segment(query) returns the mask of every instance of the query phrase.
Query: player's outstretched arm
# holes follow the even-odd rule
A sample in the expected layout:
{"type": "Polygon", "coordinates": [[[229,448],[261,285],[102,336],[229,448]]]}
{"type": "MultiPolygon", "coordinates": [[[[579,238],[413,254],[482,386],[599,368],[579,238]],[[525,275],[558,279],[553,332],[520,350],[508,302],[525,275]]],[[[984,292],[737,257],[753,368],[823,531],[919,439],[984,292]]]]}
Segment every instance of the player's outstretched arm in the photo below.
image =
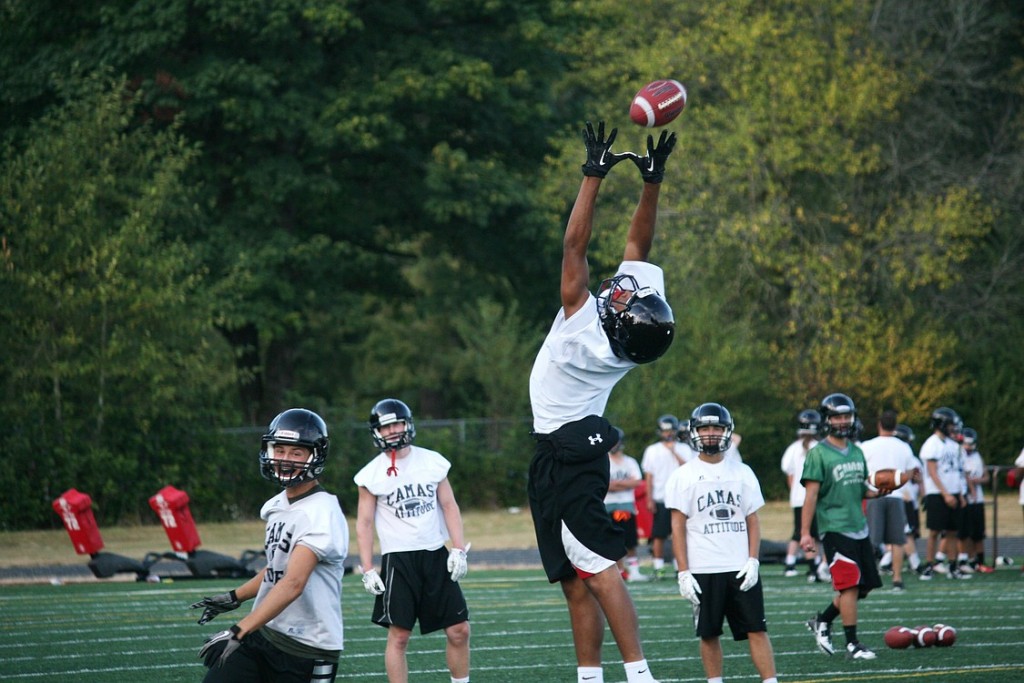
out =
{"type": "Polygon", "coordinates": [[[663,130],[655,147],[653,136],[649,135],[647,141],[647,154],[643,157],[632,156],[633,161],[639,169],[644,182],[639,201],[631,221],[623,258],[628,261],[647,261],[652,246],[657,217],[657,209],[660,192],[660,185],[663,180],[666,163],[676,144],[676,135],[663,130]]]}

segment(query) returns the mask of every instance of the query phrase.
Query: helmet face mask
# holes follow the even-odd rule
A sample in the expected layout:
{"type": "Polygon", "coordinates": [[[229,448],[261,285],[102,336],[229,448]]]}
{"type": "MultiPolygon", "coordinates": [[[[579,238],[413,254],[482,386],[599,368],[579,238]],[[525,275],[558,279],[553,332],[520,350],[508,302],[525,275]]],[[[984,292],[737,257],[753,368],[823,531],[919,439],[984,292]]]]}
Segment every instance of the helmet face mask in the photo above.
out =
{"type": "Polygon", "coordinates": [[[797,416],[798,428],[797,432],[798,436],[817,436],[821,430],[822,416],[817,410],[811,409],[805,409],[797,416]]]}
{"type": "Polygon", "coordinates": [[[261,439],[261,449],[259,457],[261,476],[286,488],[317,479],[322,475],[329,450],[329,437],[325,423],[319,415],[306,409],[289,409],[276,416],[261,439]],[[290,456],[296,446],[308,454],[304,461],[290,456]]]}
{"type": "Polygon", "coordinates": [[[933,431],[937,430],[941,432],[944,436],[958,440],[963,426],[963,422],[959,415],[953,409],[946,407],[940,407],[933,411],[931,418],[931,426],[933,431]]]}
{"type": "Polygon", "coordinates": [[[405,403],[397,399],[389,399],[378,401],[371,411],[369,422],[370,430],[374,445],[382,450],[400,450],[412,444],[415,438],[416,432],[411,410],[405,403]],[[404,424],[404,430],[397,432],[385,428],[392,424],[404,424]]]}
{"type": "Polygon", "coordinates": [[[706,403],[697,407],[690,416],[689,423],[689,433],[692,447],[699,452],[709,455],[714,455],[726,452],[731,444],[731,439],[734,429],[734,423],[730,413],[725,407],[717,403],[706,403]],[[701,428],[719,427],[723,430],[718,433],[701,433],[701,428]]]}
{"type": "Polygon", "coordinates": [[[641,364],[652,362],[664,354],[674,339],[675,324],[672,310],[663,297],[650,287],[640,288],[633,276],[620,274],[601,283],[597,297],[598,314],[615,356],[641,364]]]}
{"type": "Polygon", "coordinates": [[[850,397],[841,393],[833,393],[823,399],[819,408],[819,412],[822,417],[822,433],[827,436],[832,436],[842,439],[851,439],[856,437],[858,433],[856,406],[850,397]]]}

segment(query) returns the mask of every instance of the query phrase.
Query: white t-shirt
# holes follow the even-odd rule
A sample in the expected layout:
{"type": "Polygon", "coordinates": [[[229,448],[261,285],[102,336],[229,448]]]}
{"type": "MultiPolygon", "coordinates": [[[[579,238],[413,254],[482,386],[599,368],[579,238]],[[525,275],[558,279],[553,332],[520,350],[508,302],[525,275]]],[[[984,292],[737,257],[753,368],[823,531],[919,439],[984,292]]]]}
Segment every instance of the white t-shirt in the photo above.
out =
{"type": "Polygon", "coordinates": [[[937,465],[937,473],[942,484],[946,491],[955,496],[966,492],[966,483],[964,479],[960,445],[955,440],[933,433],[923,444],[919,454],[925,468],[923,474],[925,495],[939,494],[940,490],[928,472],[928,461],[935,461],[937,465]]]}
{"type": "Polygon", "coordinates": [[[665,502],[665,489],[669,476],[679,467],[695,458],[695,452],[684,444],[673,440],[669,442],[658,441],[646,447],[641,460],[641,466],[644,473],[652,475],[652,490],[647,492],[655,502],[665,502]]]}
{"type": "MultiPolygon", "coordinates": [[[[883,469],[893,469],[907,472],[919,468],[919,464],[909,444],[894,436],[887,436],[881,435],[860,443],[866,461],[869,474],[883,469]]],[[[904,494],[901,488],[886,494],[890,497],[904,499],[904,494]]]]}
{"type": "MultiPolygon", "coordinates": [[[[565,424],[593,415],[603,415],[613,386],[637,364],[615,355],[598,316],[596,298],[591,294],[583,306],[569,318],[565,318],[564,308],[560,309],[538,353],[530,375],[530,397],[534,420],[534,432],[549,434],[565,424]]],[[[640,287],[651,287],[664,294],[664,276],[661,268],[648,262],[624,261],[616,273],[632,275],[640,287]]]]}
{"type": "MultiPolygon", "coordinates": [[[[642,480],[642,474],[640,464],[632,457],[624,454],[619,457],[618,462],[609,455],[610,481],[642,480]]],[[[635,489],[625,489],[618,491],[609,491],[604,498],[604,504],[636,512],[635,499],[635,489]]]]}
{"type": "MultiPolygon", "coordinates": [[[[802,508],[806,495],[806,490],[800,481],[807,452],[803,445],[802,437],[790,444],[785,450],[781,460],[781,471],[791,478],[792,484],[790,488],[789,504],[791,508],[802,508]]],[[[812,446],[815,441],[811,441],[812,446]]]]}
{"type": "Polygon", "coordinates": [[[391,464],[390,454],[381,452],[355,475],[354,482],[376,496],[375,524],[382,554],[419,550],[435,550],[443,546],[450,536],[437,499],[438,484],[446,479],[451,463],[438,452],[412,445],[407,456],[397,460],[398,475],[388,476],[387,471],[391,464]]]}
{"type": "Polygon", "coordinates": [[[343,562],[347,555],[349,543],[348,527],[337,498],[323,490],[318,490],[290,503],[284,490],[262,506],[260,517],[266,521],[265,549],[267,557],[267,569],[253,605],[254,610],[284,574],[293,548],[299,545],[307,547],[315,553],[319,560],[312,572],[302,593],[277,616],[265,624],[268,628],[314,648],[336,651],[343,650],[343,627],[341,611],[341,584],[344,573],[343,562]]]}
{"type": "MultiPolygon", "coordinates": [[[[981,455],[977,450],[969,452],[965,448],[963,451],[963,462],[965,477],[974,478],[980,478],[984,476],[985,471],[985,467],[983,459],[981,455]]],[[[969,502],[976,504],[985,502],[984,489],[983,485],[979,484],[968,485],[969,491],[969,502]]]]}
{"type": "Polygon", "coordinates": [[[698,458],[675,470],[668,480],[665,501],[667,507],[679,510],[687,516],[686,529],[686,542],[687,558],[690,571],[701,574],[737,571],[741,570],[750,556],[746,518],[765,505],[758,480],[748,465],[726,458],[714,465],[698,458]]]}
{"type": "MultiPolygon", "coordinates": [[[[1023,476],[1020,484],[1019,495],[1019,503],[1024,507],[1024,478],[1023,476]]],[[[1014,463],[1016,467],[1024,467],[1024,448],[1021,452],[1017,457],[1014,463]]]]}

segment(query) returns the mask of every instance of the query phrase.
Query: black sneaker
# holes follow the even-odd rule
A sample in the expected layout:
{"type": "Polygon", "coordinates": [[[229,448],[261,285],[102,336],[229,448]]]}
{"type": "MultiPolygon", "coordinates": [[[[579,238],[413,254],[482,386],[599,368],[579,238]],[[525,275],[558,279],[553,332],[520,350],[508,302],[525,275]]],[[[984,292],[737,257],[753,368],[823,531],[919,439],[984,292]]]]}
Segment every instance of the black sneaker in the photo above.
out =
{"type": "Polygon", "coordinates": [[[864,660],[872,660],[876,658],[876,654],[859,642],[856,642],[847,644],[847,654],[849,658],[864,660]]]}
{"type": "Polygon", "coordinates": [[[893,581],[892,586],[892,592],[897,593],[901,593],[905,591],[904,583],[901,581],[893,581]]]}
{"type": "Polygon", "coordinates": [[[806,622],[807,628],[814,633],[818,649],[828,655],[834,654],[835,650],[832,642],[830,624],[820,620],[819,615],[816,616],[806,622]]]}
{"type": "Polygon", "coordinates": [[[933,576],[933,571],[931,566],[922,564],[918,572],[918,578],[921,580],[931,580],[933,576]]]}

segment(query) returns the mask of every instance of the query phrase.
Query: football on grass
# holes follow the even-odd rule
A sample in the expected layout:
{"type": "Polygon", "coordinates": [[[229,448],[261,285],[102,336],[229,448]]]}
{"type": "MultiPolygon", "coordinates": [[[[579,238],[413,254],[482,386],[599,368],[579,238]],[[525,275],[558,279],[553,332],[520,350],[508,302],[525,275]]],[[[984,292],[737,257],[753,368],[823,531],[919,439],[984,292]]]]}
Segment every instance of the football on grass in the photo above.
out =
{"type": "Polygon", "coordinates": [[[881,469],[869,474],[868,482],[877,489],[889,491],[896,490],[905,484],[908,479],[903,476],[903,471],[892,469],[881,469]]]}
{"type": "Polygon", "coordinates": [[[936,644],[936,639],[937,635],[935,630],[930,626],[924,625],[913,628],[916,634],[914,642],[914,646],[919,648],[924,647],[930,647],[936,644]]]}
{"type": "Polygon", "coordinates": [[[630,119],[638,125],[650,128],[664,126],[678,117],[685,107],[687,99],[687,93],[685,88],[680,82],[670,79],[654,81],[641,88],[636,94],[630,107],[630,119]]]}
{"type": "Polygon", "coordinates": [[[935,645],[939,647],[947,647],[951,646],[956,642],[957,634],[956,629],[952,626],[941,624],[935,624],[933,628],[936,634],[935,645]]]}
{"type": "Polygon", "coordinates": [[[898,649],[905,649],[910,647],[914,642],[916,635],[913,630],[906,627],[899,626],[895,626],[888,629],[884,636],[885,643],[889,648],[898,649]]]}

